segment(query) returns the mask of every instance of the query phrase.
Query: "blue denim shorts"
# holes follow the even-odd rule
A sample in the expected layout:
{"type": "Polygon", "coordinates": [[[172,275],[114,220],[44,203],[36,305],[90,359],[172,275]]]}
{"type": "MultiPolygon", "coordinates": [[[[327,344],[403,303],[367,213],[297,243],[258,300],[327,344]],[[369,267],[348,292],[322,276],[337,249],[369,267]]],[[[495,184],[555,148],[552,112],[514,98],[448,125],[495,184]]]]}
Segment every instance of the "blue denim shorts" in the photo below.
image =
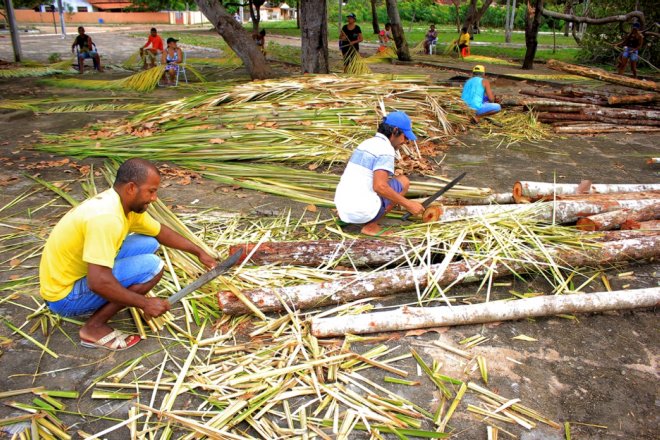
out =
{"type": "Polygon", "coordinates": [[[497,103],[484,102],[480,108],[476,110],[476,115],[479,116],[488,113],[499,112],[501,109],[501,105],[497,103]]]}
{"type": "Polygon", "coordinates": [[[633,62],[637,62],[639,57],[638,52],[638,50],[631,49],[627,47],[625,47],[623,52],[622,55],[624,58],[628,58],[633,62]]]}
{"type": "MultiPolygon", "coordinates": [[[[380,209],[378,213],[369,223],[374,221],[382,217],[385,213],[387,208],[392,205],[392,201],[384,197],[380,196],[381,201],[381,205],[380,209]]],[[[400,181],[394,178],[390,178],[388,181],[388,185],[400,195],[403,191],[403,186],[400,181]]]]}
{"type": "MultiPolygon", "coordinates": [[[[127,288],[133,285],[147,282],[154,278],[164,267],[162,260],[153,253],[160,247],[158,241],[152,237],[136,234],[127,236],[115,260],[112,272],[115,277],[123,287],[127,288]]],[[[53,302],[45,301],[52,311],[62,316],[77,316],[92,313],[109,302],[91,290],[88,285],[87,277],[83,277],[75,283],[71,291],[67,296],[60,300],[53,302]]]]}

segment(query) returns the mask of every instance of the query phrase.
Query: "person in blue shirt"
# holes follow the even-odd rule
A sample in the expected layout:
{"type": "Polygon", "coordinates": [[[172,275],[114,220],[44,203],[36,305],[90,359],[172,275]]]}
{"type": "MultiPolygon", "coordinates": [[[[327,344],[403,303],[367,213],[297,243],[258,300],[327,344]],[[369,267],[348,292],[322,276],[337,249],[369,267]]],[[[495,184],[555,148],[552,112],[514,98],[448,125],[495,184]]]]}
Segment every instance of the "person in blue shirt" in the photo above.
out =
{"type": "Polygon", "coordinates": [[[469,107],[476,111],[475,122],[479,122],[479,118],[497,113],[502,110],[500,104],[495,103],[495,97],[491,88],[490,82],[484,78],[486,68],[482,65],[476,65],[473,69],[473,77],[466,82],[464,86],[461,98],[469,107]]]}

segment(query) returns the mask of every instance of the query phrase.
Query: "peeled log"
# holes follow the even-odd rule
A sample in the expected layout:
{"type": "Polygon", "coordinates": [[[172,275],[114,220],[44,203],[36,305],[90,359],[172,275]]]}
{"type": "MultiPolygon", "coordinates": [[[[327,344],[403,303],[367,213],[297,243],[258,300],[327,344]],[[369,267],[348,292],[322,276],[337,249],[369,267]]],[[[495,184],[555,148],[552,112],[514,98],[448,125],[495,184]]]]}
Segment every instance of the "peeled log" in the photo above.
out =
{"type": "Polygon", "coordinates": [[[561,314],[601,312],[612,310],[625,310],[654,307],[660,304],[660,287],[631,290],[563,295],[541,296],[510,301],[494,301],[480,304],[446,307],[404,307],[392,311],[362,314],[355,316],[341,316],[329,318],[312,318],[311,323],[311,333],[316,337],[343,336],[347,334],[362,334],[387,331],[394,331],[446,326],[476,324],[522,319],[530,317],[551,316],[561,314]]]}
{"type": "Polygon", "coordinates": [[[636,110],[613,108],[605,108],[602,107],[598,108],[588,108],[582,109],[585,115],[601,116],[609,118],[626,119],[637,119],[656,120],[660,120],[660,111],[648,110],[636,110]]]}
{"type": "Polygon", "coordinates": [[[654,231],[660,231],[660,220],[638,221],[632,220],[628,220],[621,225],[622,230],[633,230],[654,231]]]}
{"type": "Polygon", "coordinates": [[[660,100],[660,94],[656,94],[650,93],[651,94],[629,95],[623,95],[609,96],[607,99],[609,105],[615,105],[638,104],[651,103],[656,102],[660,100]]]}
{"type": "Polygon", "coordinates": [[[576,228],[585,231],[600,231],[618,229],[623,224],[629,221],[634,221],[638,222],[643,221],[660,219],[660,204],[655,204],[639,210],[632,210],[626,209],[613,211],[578,219],[576,228]]]}
{"type": "MultiPolygon", "coordinates": [[[[255,265],[278,264],[284,264],[316,267],[326,265],[339,259],[345,260],[347,264],[357,267],[372,266],[379,266],[384,264],[393,263],[402,258],[409,246],[406,242],[393,240],[389,241],[370,239],[355,239],[343,241],[322,240],[299,242],[272,242],[262,243],[256,251],[250,258],[250,263],[255,265]]],[[[240,244],[230,246],[230,255],[240,248],[243,248],[243,261],[254,249],[255,244],[240,244]]]]}
{"type": "Polygon", "coordinates": [[[644,132],[656,132],[660,131],[660,127],[653,126],[631,125],[619,125],[602,123],[600,124],[576,125],[554,127],[556,133],[571,134],[587,134],[610,133],[644,132]]]}
{"type": "Polygon", "coordinates": [[[471,217],[527,210],[531,216],[542,221],[549,222],[554,221],[559,224],[576,222],[578,218],[620,209],[638,210],[648,206],[660,203],[660,198],[653,198],[649,199],[629,200],[617,200],[613,199],[585,201],[562,200],[555,202],[538,202],[533,205],[535,209],[530,209],[530,205],[489,205],[457,206],[446,206],[442,207],[443,212],[439,220],[447,222],[459,220],[471,217]]]}
{"type": "Polygon", "coordinates": [[[595,79],[603,81],[622,85],[630,87],[658,92],[660,91],[660,87],[656,82],[625,77],[625,76],[607,72],[601,69],[575,65],[554,60],[549,60],[546,65],[547,67],[551,69],[595,79]]]}
{"type": "Polygon", "coordinates": [[[540,90],[520,90],[520,94],[526,95],[557,100],[562,101],[580,103],[595,105],[603,105],[607,104],[607,100],[600,98],[586,97],[582,97],[566,96],[553,92],[540,90]]]}
{"type": "Polygon", "coordinates": [[[584,183],[578,184],[554,183],[527,181],[516,181],[513,187],[513,197],[517,200],[523,197],[533,200],[539,199],[543,196],[547,196],[571,194],[590,194],[623,193],[653,191],[660,191],[660,184],[589,184],[587,187],[584,183]]]}
{"type": "MultiPolygon", "coordinates": [[[[368,297],[377,297],[413,291],[418,287],[423,290],[429,283],[428,275],[440,270],[442,263],[423,268],[400,268],[381,271],[327,282],[276,288],[261,288],[241,291],[245,296],[263,312],[278,311],[284,310],[280,298],[296,311],[332,304],[345,303],[368,297]]],[[[555,261],[567,266],[596,266],[634,260],[641,260],[660,256],[660,233],[647,236],[603,243],[601,247],[579,250],[551,250],[550,254],[555,261]]],[[[503,262],[481,261],[463,261],[450,263],[444,272],[436,275],[438,286],[447,286],[454,283],[463,283],[480,281],[492,272],[495,278],[537,269],[534,264],[508,261],[503,262]]],[[[218,293],[219,306],[224,313],[234,315],[250,313],[249,309],[233,293],[224,291],[218,293]]],[[[539,257],[537,264],[542,264],[547,259],[539,257]]]]}

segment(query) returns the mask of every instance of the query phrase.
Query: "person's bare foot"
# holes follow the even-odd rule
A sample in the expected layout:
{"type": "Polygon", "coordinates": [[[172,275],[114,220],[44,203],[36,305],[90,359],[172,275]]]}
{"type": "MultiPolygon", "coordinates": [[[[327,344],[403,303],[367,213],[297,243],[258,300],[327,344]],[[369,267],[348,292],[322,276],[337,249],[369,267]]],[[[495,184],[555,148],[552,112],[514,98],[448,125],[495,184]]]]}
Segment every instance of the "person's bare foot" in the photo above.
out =
{"type": "Polygon", "coordinates": [[[384,236],[391,235],[392,231],[385,230],[376,223],[368,223],[361,229],[361,233],[365,235],[372,236],[384,236]]]}

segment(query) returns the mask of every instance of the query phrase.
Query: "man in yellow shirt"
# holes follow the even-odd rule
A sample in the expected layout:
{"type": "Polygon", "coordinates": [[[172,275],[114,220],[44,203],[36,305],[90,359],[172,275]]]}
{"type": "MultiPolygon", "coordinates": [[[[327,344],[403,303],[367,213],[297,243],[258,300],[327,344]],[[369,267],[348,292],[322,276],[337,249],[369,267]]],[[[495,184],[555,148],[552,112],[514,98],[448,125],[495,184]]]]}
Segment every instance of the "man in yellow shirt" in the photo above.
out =
{"type": "Polygon", "coordinates": [[[468,32],[467,27],[463,27],[461,30],[461,33],[459,37],[458,44],[458,50],[462,55],[463,53],[463,49],[469,48],[470,40],[470,35],[468,32]]]}
{"type": "Polygon", "coordinates": [[[111,350],[123,350],[140,342],[139,335],[128,335],[110,328],[108,321],[125,307],[138,307],[149,317],[159,316],[171,309],[168,300],[144,296],[161,280],[164,264],[154,253],[160,244],[196,255],[203,264],[210,268],[215,267],[216,261],[199,247],[166,226],[159,223],[146,212],[149,204],[157,199],[157,191],[160,184],[160,175],[156,167],[147,160],[136,158],[125,162],[119,167],[113,187],[87,200],[67,213],[55,226],[46,243],[42,256],[39,270],[41,294],[51,310],[63,316],[75,316],[93,313],[79,331],[82,346],[93,348],[105,348],[111,350]]]}

